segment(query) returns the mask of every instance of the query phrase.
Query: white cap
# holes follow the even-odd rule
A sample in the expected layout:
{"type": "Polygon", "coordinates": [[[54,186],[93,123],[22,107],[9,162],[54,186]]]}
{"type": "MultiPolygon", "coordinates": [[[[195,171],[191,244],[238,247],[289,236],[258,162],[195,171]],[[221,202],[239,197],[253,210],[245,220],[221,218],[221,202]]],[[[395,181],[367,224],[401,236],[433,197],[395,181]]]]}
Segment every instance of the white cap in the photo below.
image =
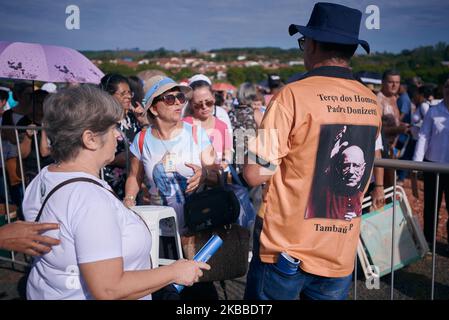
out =
{"type": "Polygon", "coordinates": [[[57,86],[53,83],[46,83],[40,88],[43,90],[47,91],[49,93],[55,93],[57,90],[57,86]]]}
{"type": "Polygon", "coordinates": [[[189,86],[190,85],[194,82],[199,81],[201,80],[206,82],[210,85],[212,85],[212,83],[211,81],[206,75],[202,74],[197,74],[188,79],[189,86]]]}

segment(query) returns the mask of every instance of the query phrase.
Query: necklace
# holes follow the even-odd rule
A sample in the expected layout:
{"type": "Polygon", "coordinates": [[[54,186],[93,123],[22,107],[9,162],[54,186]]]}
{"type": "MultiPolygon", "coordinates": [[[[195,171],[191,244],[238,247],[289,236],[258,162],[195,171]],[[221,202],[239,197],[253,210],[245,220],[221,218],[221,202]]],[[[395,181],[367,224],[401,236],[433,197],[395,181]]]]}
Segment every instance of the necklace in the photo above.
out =
{"type": "Polygon", "coordinates": [[[158,128],[155,128],[156,132],[157,135],[163,146],[166,151],[166,153],[170,153],[170,152],[165,143],[164,144],[164,140],[162,138],[158,128]]]}
{"type": "Polygon", "coordinates": [[[85,166],[80,165],[76,165],[59,162],[58,163],[54,163],[54,166],[59,170],[63,172],[81,172],[89,174],[99,178],[99,173],[94,172],[92,169],[84,167],[85,166]]]}
{"type": "Polygon", "coordinates": [[[158,129],[155,128],[157,134],[163,146],[166,151],[165,155],[162,157],[162,161],[164,168],[165,172],[170,173],[168,172],[172,173],[176,171],[176,157],[174,153],[170,152],[166,145],[165,144],[158,129]]]}

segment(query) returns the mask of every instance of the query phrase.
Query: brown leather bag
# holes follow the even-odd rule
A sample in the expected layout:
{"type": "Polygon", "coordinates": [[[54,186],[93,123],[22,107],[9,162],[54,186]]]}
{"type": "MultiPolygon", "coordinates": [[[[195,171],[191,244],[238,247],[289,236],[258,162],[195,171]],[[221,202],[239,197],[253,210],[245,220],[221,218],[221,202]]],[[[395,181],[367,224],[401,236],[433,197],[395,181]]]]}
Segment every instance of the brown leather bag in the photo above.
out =
{"type": "Polygon", "coordinates": [[[228,280],[241,277],[246,274],[248,267],[248,261],[250,233],[248,229],[244,228],[237,224],[232,225],[216,227],[181,237],[184,256],[187,259],[193,259],[193,257],[210,238],[213,234],[217,234],[223,240],[223,244],[207,263],[211,266],[211,270],[204,271],[204,275],[200,278],[200,282],[204,282],[228,280]]]}

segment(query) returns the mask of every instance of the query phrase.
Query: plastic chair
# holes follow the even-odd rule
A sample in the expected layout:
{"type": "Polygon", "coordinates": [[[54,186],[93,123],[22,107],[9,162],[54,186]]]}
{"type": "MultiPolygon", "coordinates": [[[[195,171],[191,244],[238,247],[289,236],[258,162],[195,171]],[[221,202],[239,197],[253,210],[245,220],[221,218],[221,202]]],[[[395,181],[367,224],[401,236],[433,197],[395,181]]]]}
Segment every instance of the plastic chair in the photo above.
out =
{"type": "Polygon", "coordinates": [[[168,259],[164,259],[159,257],[159,241],[161,234],[160,224],[161,220],[169,218],[173,219],[174,231],[170,236],[175,237],[176,249],[179,259],[183,258],[181,242],[180,236],[177,224],[176,212],[173,208],[165,206],[136,206],[132,208],[144,221],[150,230],[152,237],[151,257],[152,261],[153,267],[157,267],[161,265],[168,265],[174,262],[176,260],[168,259]]]}

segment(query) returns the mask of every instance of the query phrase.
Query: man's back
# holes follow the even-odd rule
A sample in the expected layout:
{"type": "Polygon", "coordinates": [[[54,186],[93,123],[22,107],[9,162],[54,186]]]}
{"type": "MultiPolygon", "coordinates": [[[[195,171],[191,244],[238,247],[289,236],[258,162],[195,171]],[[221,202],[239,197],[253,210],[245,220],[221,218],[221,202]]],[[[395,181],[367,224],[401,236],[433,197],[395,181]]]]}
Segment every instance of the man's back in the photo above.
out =
{"type": "MultiPolygon", "coordinates": [[[[323,67],[314,69],[303,79],[289,84],[275,97],[267,111],[261,125],[261,129],[276,130],[278,146],[269,146],[279,151],[277,155],[265,153],[263,158],[272,163],[281,158],[279,167],[269,182],[259,214],[264,220],[261,238],[261,261],[271,263],[276,261],[278,252],[287,251],[291,256],[298,257],[303,261],[301,268],[307,272],[328,277],[337,277],[346,276],[352,271],[354,254],[359,234],[360,214],[358,210],[361,195],[367,185],[373,164],[375,140],[381,124],[381,112],[377,104],[376,98],[369,89],[353,79],[349,69],[338,67],[323,67]],[[340,210],[346,210],[340,219],[325,218],[328,212],[317,212],[311,216],[306,213],[315,202],[326,203],[325,189],[332,188],[334,193],[347,198],[340,210]],[[356,146],[362,151],[363,159],[357,163],[344,163],[341,153],[350,146],[356,146]],[[358,173],[362,182],[357,189],[351,186],[351,182],[358,173]],[[334,184],[338,176],[347,181],[347,186],[334,184]],[[344,221],[344,215],[350,213],[354,219],[344,221]],[[328,259],[323,264],[323,257],[328,259]]],[[[337,204],[333,201],[327,201],[329,207],[320,210],[332,211],[337,204]]]]}

